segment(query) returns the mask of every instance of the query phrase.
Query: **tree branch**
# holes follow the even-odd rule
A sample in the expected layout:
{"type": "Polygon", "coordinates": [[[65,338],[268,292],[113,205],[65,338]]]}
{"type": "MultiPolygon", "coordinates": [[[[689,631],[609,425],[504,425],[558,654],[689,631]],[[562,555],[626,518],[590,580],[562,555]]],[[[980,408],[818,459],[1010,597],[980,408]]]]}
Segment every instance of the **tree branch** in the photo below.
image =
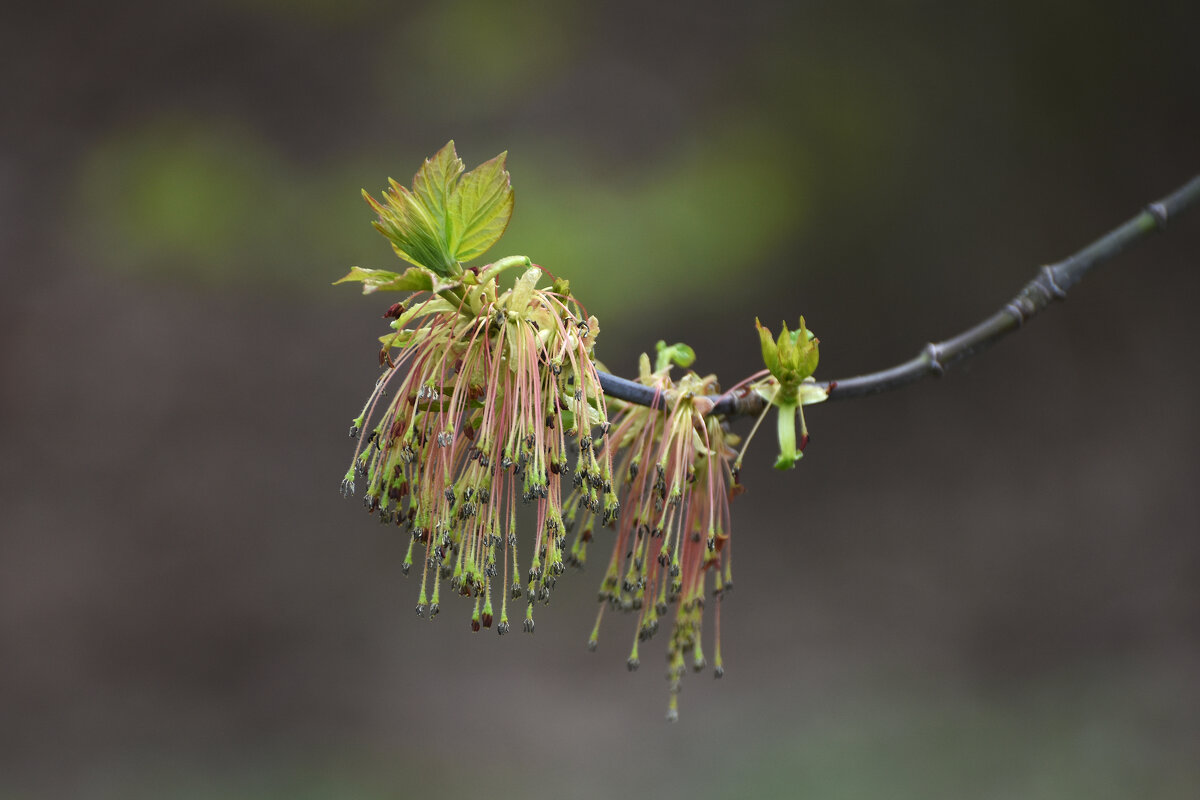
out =
{"type": "MultiPolygon", "coordinates": [[[[1007,305],[975,326],[945,341],[927,344],[918,355],[907,362],[876,372],[821,384],[829,390],[829,400],[849,399],[876,394],[909,385],[929,375],[940,376],[948,369],[969,357],[984,351],[1056,301],[1064,299],[1068,291],[1092,270],[1157,231],[1164,229],[1169,221],[1200,202],[1200,175],[1165,198],[1149,205],[1139,214],[1062,261],[1042,268],[1007,305]]],[[[761,396],[744,389],[710,397],[715,402],[711,413],[729,416],[761,413],[767,403],[761,396]]],[[[600,383],[606,395],[640,405],[650,406],[654,403],[655,391],[633,381],[600,372],[600,383]]]]}

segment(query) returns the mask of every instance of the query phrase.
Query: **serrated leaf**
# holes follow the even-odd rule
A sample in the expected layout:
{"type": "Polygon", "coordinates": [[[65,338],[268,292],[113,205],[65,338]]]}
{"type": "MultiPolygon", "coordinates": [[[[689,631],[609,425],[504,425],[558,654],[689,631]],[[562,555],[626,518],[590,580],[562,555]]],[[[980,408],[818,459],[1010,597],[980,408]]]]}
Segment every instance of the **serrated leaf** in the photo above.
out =
{"type": "Polygon", "coordinates": [[[458,261],[469,261],[487,251],[504,233],[510,221],[514,205],[514,197],[508,172],[505,169],[506,152],[483,163],[462,177],[449,199],[447,218],[450,250],[458,261]]]}
{"type": "Polygon", "coordinates": [[[456,153],[454,141],[450,140],[447,144],[431,157],[427,159],[414,176],[413,183],[413,192],[436,221],[445,232],[446,209],[450,206],[450,198],[459,179],[465,169],[465,165],[456,153]]]}
{"type": "Polygon", "coordinates": [[[390,190],[385,190],[382,203],[377,202],[364,190],[363,195],[378,215],[378,220],[373,223],[374,227],[390,240],[397,255],[415,265],[424,267],[444,276],[450,276],[458,270],[457,264],[445,246],[439,224],[417,196],[396,182],[391,180],[390,190]]]}
{"type": "Polygon", "coordinates": [[[450,141],[426,161],[414,176],[411,190],[392,180],[378,202],[364,191],[364,196],[378,216],[374,226],[390,240],[397,255],[415,265],[424,267],[443,277],[457,276],[461,271],[460,262],[472,259],[486,251],[505,231],[512,214],[513,195],[503,153],[464,175],[464,165],[455,150],[454,142],[450,141]]]}

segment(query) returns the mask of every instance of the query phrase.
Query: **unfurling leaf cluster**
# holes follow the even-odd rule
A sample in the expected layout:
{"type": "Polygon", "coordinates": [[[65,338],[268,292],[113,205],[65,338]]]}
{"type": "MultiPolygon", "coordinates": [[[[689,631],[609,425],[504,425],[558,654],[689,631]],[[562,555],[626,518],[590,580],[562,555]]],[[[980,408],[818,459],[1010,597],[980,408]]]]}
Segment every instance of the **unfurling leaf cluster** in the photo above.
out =
{"type": "Polygon", "coordinates": [[[454,277],[462,272],[461,264],[482,255],[499,239],[506,229],[512,214],[514,198],[509,175],[505,169],[506,153],[502,153],[467,173],[452,140],[423,164],[414,177],[411,190],[389,178],[389,187],[383,191],[380,203],[364,190],[362,194],[379,217],[373,225],[391,241],[394,251],[403,259],[443,277],[454,277]]]}

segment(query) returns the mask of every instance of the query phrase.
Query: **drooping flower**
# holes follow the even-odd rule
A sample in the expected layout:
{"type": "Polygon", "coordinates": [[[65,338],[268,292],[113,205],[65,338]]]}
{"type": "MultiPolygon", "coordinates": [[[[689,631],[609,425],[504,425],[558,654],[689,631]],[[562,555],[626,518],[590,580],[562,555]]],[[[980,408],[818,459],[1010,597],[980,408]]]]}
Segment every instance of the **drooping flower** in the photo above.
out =
{"type": "MultiPolygon", "coordinates": [[[[702,377],[689,371],[676,382],[670,376],[672,362],[685,367],[695,356],[682,344],[667,348],[660,342],[658,363],[652,373],[648,357],[643,354],[639,382],[656,389],[656,403],[650,407],[627,404],[614,417],[608,441],[620,450],[615,471],[621,481],[621,518],[607,521],[617,531],[600,591],[601,607],[588,646],[597,647],[600,626],[606,607],[637,615],[636,632],[627,664],[632,671],[640,665],[639,647],[658,632],[661,622],[673,617],[667,652],[670,689],[669,719],[677,718],[677,699],[688,656],[697,672],[706,666],[701,635],[709,574],[717,609],[714,673],[719,678],[725,673],[720,648],[720,598],[732,587],[729,500],[736,481],[731,468],[737,439],[711,411],[712,401],[707,397],[718,392],[715,376],[702,377]]],[[[570,553],[570,564],[582,566],[594,534],[592,519],[584,519],[570,553]]]]}
{"type": "Polygon", "coordinates": [[[526,259],[485,267],[473,285],[461,284],[459,298],[416,294],[394,320],[395,333],[382,337],[381,358],[388,366],[352,431],[366,429],[342,486],[345,493],[354,493],[358,479],[365,482],[365,504],[383,520],[409,527],[412,536],[402,569],[411,570],[415,545],[423,546],[417,614],[438,614],[443,580],[458,594],[475,597],[472,628],[491,627],[494,615],[493,596],[500,595],[499,633],[509,630],[507,599],[527,596],[524,630],[533,631],[533,602],[547,599],[564,567],[563,477],[573,475],[587,487],[586,506],[612,518],[617,509],[608,454],[592,447],[593,432],[606,428],[605,402],[592,356],[599,322],[586,314],[561,283],[549,290],[536,287],[543,270],[533,265],[506,291],[497,290],[497,273],[526,259]],[[521,571],[516,523],[518,502],[536,506],[536,533],[525,577],[521,571]]]}

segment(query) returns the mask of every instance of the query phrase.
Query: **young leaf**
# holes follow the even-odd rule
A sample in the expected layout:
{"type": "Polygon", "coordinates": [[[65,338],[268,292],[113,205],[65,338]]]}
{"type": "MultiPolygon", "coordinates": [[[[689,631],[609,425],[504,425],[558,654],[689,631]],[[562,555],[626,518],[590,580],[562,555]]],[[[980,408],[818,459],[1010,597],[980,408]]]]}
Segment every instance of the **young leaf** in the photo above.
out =
{"type": "Polygon", "coordinates": [[[695,354],[694,349],[684,343],[678,343],[668,346],[664,340],[659,340],[656,344],[657,357],[655,367],[658,372],[673,364],[685,369],[695,362],[695,354]]]}
{"type": "Polygon", "coordinates": [[[449,199],[460,176],[464,172],[465,165],[457,155],[453,139],[433,156],[427,159],[414,176],[413,185],[413,192],[441,229],[445,232],[446,210],[449,205],[449,199]]]}
{"type": "Polygon", "coordinates": [[[390,240],[397,255],[413,264],[427,268],[443,278],[461,274],[460,262],[477,257],[497,241],[507,227],[513,208],[513,195],[503,153],[464,175],[463,164],[451,141],[423,164],[414,177],[411,190],[392,180],[380,203],[364,191],[364,196],[378,216],[374,226],[390,240]]]}
{"type": "Polygon", "coordinates": [[[508,172],[504,168],[507,153],[502,153],[463,176],[449,200],[448,217],[452,234],[449,239],[450,249],[457,261],[468,261],[480,255],[492,246],[506,230],[513,211],[514,197],[508,172]]]}
{"type": "Polygon", "coordinates": [[[773,375],[779,371],[779,357],[777,345],[775,340],[771,335],[769,329],[764,328],[756,316],[755,325],[760,337],[762,356],[766,367],[773,375]]]}
{"type": "Polygon", "coordinates": [[[402,259],[434,271],[439,275],[448,276],[458,273],[458,265],[446,247],[440,224],[416,195],[396,182],[391,180],[391,188],[383,193],[384,204],[377,202],[364,190],[363,195],[378,215],[379,219],[372,224],[392,242],[393,249],[402,259]]]}
{"type": "Polygon", "coordinates": [[[361,281],[363,285],[363,293],[368,294],[378,291],[409,291],[414,292],[423,291],[434,292],[457,285],[456,283],[444,281],[429,270],[419,267],[409,268],[402,274],[389,271],[364,268],[354,266],[348,274],[334,283],[336,285],[344,282],[361,281]]]}

